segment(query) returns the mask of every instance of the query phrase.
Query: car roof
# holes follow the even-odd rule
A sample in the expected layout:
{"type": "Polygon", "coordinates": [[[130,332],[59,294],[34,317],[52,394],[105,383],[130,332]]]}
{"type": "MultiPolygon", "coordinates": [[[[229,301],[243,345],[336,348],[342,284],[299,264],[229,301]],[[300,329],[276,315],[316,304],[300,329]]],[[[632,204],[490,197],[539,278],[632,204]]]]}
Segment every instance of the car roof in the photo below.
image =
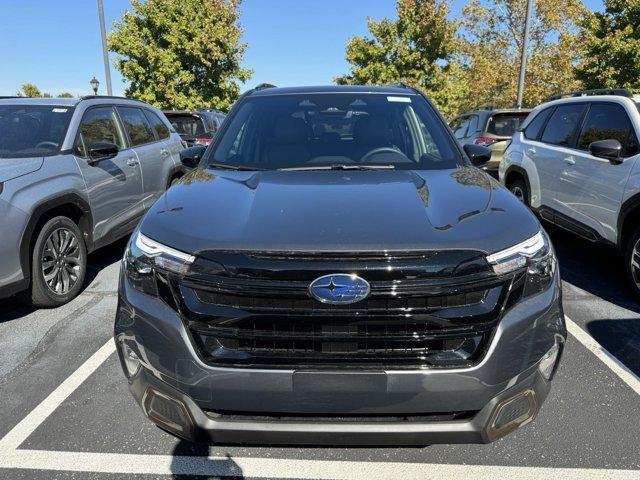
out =
{"type": "Polygon", "coordinates": [[[326,86],[310,86],[288,87],[265,87],[250,91],[250,96],[269,96],[280,95],[303,94],[345,93],[378,94],[407,95],[416,95],[419,93],[412,88],[400,86],[371,86],[349,85],[330,85],[326,86]]]}
{"type": "Polygon", "coordinates": [[[490,108],[482,108],[478,109],[472,110],[459,114],[458,117],[462,116],[474,114],[479,114],[490,115],[506,113],[530,113],[533,109],[523,108],[520,109],[516,108],[496,109],[490,108]]]}
{"type": "Polygon", "coordinates": [[[0,105],[43,105],[72,107],[77,105],[82,102],[88,102],[89,105],[111,104],[132,105],[142,105],[151,106],[139,100],[124,97],[114,96],[98,96],[91,95],[78,98],[45,98],[41,97],[35,98],[14,96],[16,97],[0,97],[0,105]]]}
{"type": "Polygon", "coordinates": [[[200,116],[202,112],[195,111],[179,110],[163,110],[163,112],[166,116],[175,115],[183,115],[200,116]]]}
{"type": "Polygon", "coordinates": [[[18,97],[0,97],[0,105],[40,105],[63,106],[75,106],[82,99],[76,98],[40,98],[18,97]]]}

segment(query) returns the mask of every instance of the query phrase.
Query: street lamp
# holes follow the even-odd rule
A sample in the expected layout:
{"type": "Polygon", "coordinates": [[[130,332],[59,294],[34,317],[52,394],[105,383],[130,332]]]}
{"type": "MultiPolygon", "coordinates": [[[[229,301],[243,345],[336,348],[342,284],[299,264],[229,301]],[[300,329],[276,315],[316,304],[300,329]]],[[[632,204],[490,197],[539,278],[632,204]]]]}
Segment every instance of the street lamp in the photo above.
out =
{"type": "Polygon", "coordinates": [[[97,95],[98,88],[100,83],[94,76],[89,82],[94,92],[94,95],[97,95]]]}

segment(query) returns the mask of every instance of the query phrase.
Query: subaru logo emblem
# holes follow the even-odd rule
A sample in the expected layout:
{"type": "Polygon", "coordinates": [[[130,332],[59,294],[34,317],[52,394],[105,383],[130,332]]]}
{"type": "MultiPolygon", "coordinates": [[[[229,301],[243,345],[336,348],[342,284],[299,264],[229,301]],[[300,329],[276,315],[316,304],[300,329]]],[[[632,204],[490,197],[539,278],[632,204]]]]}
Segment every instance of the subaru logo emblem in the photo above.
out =
{"type": "Polygon", "coordinates": [[[310,284],[309,289],[310,295],[319,301],[326,304],[341,305],[355,303],[364,299],[369,295],[370,290],[370,286],[368,282],[355,274],[332,274],[319,277],[310,284]]]}

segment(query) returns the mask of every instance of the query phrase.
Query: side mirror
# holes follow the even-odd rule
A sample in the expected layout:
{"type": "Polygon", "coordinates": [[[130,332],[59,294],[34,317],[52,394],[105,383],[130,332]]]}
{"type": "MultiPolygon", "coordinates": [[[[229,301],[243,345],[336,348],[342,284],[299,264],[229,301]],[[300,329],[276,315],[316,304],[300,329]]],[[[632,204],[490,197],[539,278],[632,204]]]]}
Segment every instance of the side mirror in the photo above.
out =
{"type": "Polygon", "coordinates": [[[197,167],[207,147],[204,145],[196,145],[185,149],[180,152],[180,158],[182,165],[188,169],[192,169],[197,167]]]}
{"type": "Polygon", "coordinates": [[[465,144],[463,147],[464,150],[471,162],[475,166],[481,166],[488,162],[491,158],[492,152],[489,148],[479,145],[473,144],[465,144]]]}
{"type": "Polygon", "coordinates": [[[119,151],[118,146],[112,143],[108,142],[99,141],[91,144],[90,143],[88,155],[89,159],[88,162],[90,165],[94,165],[100,161],[113,158],[117,156],[119,151]]]}
{"type": "Polygon", "coordinates": [[[623,148],[620,142],[614,139],[608,139],[592,142],[589,146],[589,152],[592,156],[607,159],[613,164],[618,164],[622,163],[622,152],[623,148]]]}

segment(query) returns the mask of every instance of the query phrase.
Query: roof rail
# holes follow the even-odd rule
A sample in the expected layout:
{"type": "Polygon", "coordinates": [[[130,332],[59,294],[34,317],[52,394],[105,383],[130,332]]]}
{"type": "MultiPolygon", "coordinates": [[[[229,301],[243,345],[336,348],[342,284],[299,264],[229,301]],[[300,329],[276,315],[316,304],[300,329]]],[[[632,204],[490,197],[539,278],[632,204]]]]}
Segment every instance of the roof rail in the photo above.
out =
{"type": "Polygon", "coordinates": [[[270,88],[277,88],[275,85],[267,83],[262,83],[258,85],[252,90],[257,91],[270,88]]]}
{"type": "Polygon", "coordinates": [[[547,101],[558,100],[558,99],[576,97],[588,96],[601,95],[610,95],[621,96],[629,98],[633,98],[633,93],[625,88],[607,88],[603,89],[598,89],[584,90],[565,93],[554,95],[548,98],[547,101]]]}
{"type": "Polygon", "coordinates": [[[126,100],[137,101],[142,103],[146,103],[142,101],[134,98],[130,98],[122,96],[108,95],[85,95],[81,97],[80,96],[80,100],[101,99],[113,99],[126,100]]]}
{"type": "Polygon", "coordinates": [[[10,95],[6,96],[0,96],[0,99],[20,98],[27,98],[29,97],[24,97],[17,95],[10,95]]]}

